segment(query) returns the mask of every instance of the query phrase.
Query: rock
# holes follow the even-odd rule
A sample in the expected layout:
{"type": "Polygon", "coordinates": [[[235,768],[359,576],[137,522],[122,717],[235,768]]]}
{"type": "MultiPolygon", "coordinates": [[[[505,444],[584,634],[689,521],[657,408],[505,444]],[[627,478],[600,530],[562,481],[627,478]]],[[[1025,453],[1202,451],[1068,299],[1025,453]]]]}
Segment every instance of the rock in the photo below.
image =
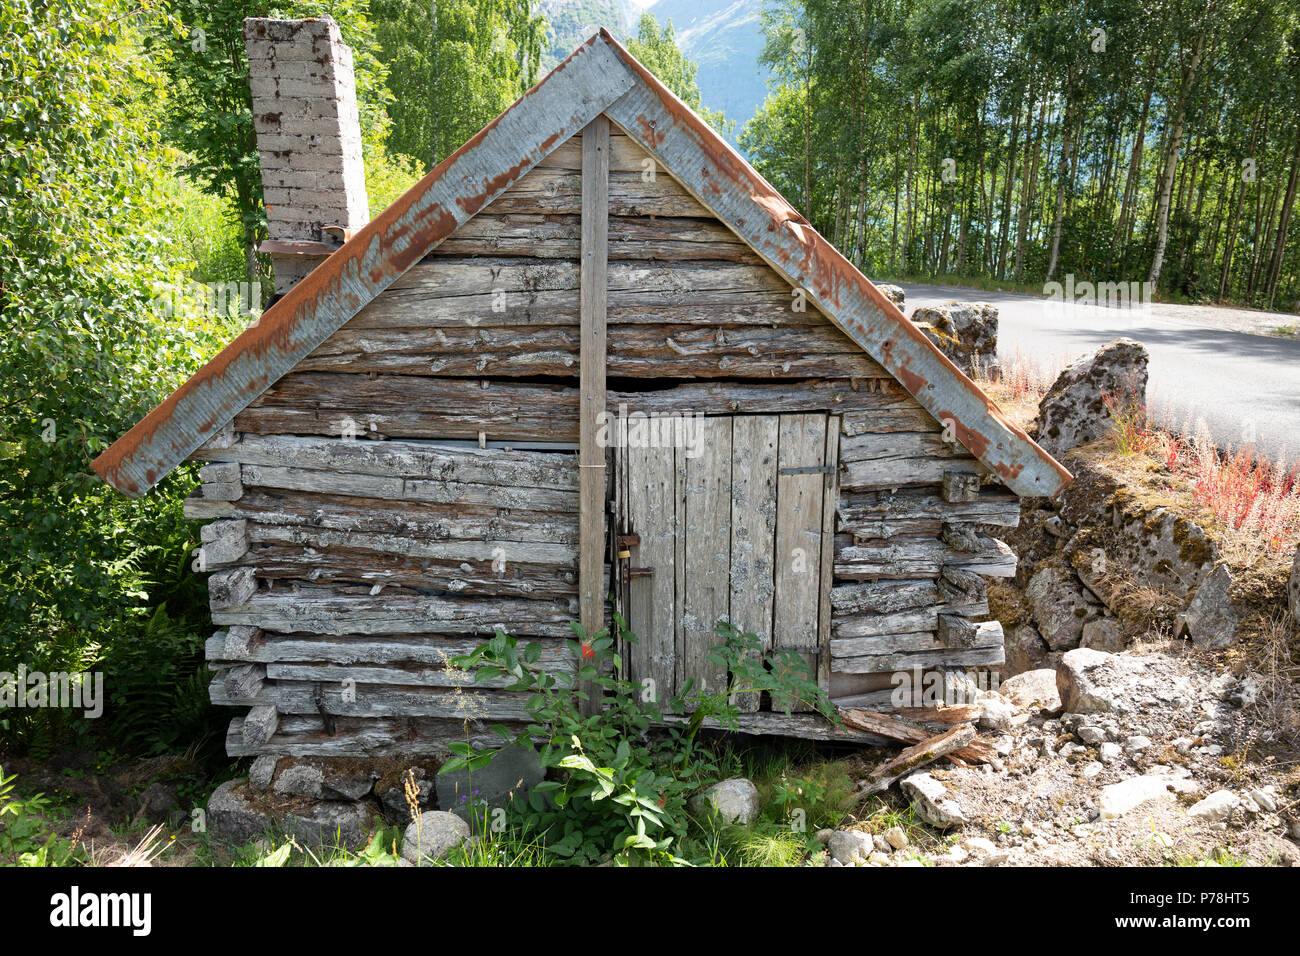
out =
{"type": "Polygon", "coordinates": [[[1239,797],[1229,791],[1221,790],[1211,794],[1188,809],[1188,816],[1211,822],[1224,821],[1240,803],[1239,797]]]}
{"type": "Polygon", "coordinates": [[[261,755],[255,759],[249,769],[248,782],[250,786],[264,790],[270,788],[278,762],[279,757],[272,755],[261,755]]]}
{"type": "Polygon", "coordinates": [[[872,852],[866,860],[871,866],[889,866],[891,861],[888,856],[882,852],[872,852]]]}
{"type": "Polygon", "coordinates": [[[1143,775],[1103,787],[1098,800],[1098,808],[1103,819],[1111,819],[1125,815],[1148,801],[1169,796],[1167,780],[1163,777],[1154,775],[1143,775]]]}
{"type": "Polygon", "coordinates": [[[1010,701],[994,695],[990,695],[980,702],[981,714],[978,723],[981,728],[1007,733],[1028,720],[1028,715],[1021,713],[1017,707],[1010,701]]]}
{"type": "Polygon", "coordinates": [[[322,787],[323,773],[319,767],[308,763],[296,763],[280,771],[273,784],[274,792],[286,796],[299,796],[318,799],[322,796],[322,787]]]}
{"type": "Polygon", "coordinates": [[[1102,763],[1096,761],[1092,761],[1081,768],[1080,775],[1085,779],[1091,779],[1097,776],[1103,772],[1104,768],[1102,763]]]}
{"type": "Polygon", "coordinates": [[[503,747],[487,766],[473,771],[461,770],[438,774],[433,778],[439,808],[458,814],[468,820],[476,819],[482,821],[489,808],[505,807],[514,801],[526,799],[528,791],[543,779],[545,774],[535,749],[521,744],[503,747]]]}
{"type": "Polygon", "coordinates": [[[1039,633],[1048,647],[1053,650],[1066,650],[1079,646],[1085,622],[1101,618],[1103,606],[1080,582],[1072,570],[1058,565],[1046,565],[1035,572],[1024,592],[1025,599],[1029,605],[1039,633]]]}
{"type": "Polygon", "coordinates": [[[413,820],[413,812],[409,804],[406,789],[408,781],[415,790],[416,812],[434,808],[435,782],[440,761],[432,756],[393,761],[380,768],[381,774],[372,789],[389,820],[404,826],[413,820]]]}
{"type": "Polygon", "coordinates": [[[1085,744],[1091,746],[1097,746],[1105,742],[1107,738],[1107,734],[1102,728],[1092,725],[1083,725],[1078,727],[1075,732],[1077,737],[1085,744]]]}
{"type": "Polygon", "coordinates": [[[1188,700],[1195,699],[1186,676],[1158,655],[1133,656],[1112,654],[1087,648],[1079,648],[1064,653],[1056,674],[1062,703],[1066,711],[1079,714],[1110,713],[1121,715],[1140,712],[1148,708],[1183,697],[1188,700]]]}
{"type": "Polygon", "coordinates": [[[1200,585],[1187,609],[1177,619],[1175,625],[1175,635],[1188,635],[1196,646],[1204,648],[1221,648],[1230,646],[1236,642],[1241,615],[1232,600],[1231,593],[1234,582],[1231,572],[1226,564],[1219,564],[1200,585]]]}
{"type": "Polygon", "coordinates": [[[757,818],[759,810],[759,798],[757,789],[751,781],[743,778],[730,778],[714,785],[691,799],[691,807],[698,815],[705,816],[715,813],[722,822],[747,825],[757,818]]]}
{"type": "Polygon", "coordinates": [[[147,787],[140,797],[140,812],[151,822],[157,823],[166,820],[170,813],[177,807],[177,796],[169,787],[155,781],[147,787]]]}
{"type": "Polygon", "coordinates": [[[986,838],[977,836],[968,838],[963,841],[966,848],[973,854],[990,854],[997,851],[997,846],[990,840],[986,838]]]}
{"type": "Polygon", "coordinates": [[[1145,408],[1148,356],[1146,349],[1139,342],[1121,338],[1108,343],[1091,356],[1082,358],[1063,371],[1041,401],[1030,434],[1049,454],[1058,455],[1078,446],[1101,438],[1112,430],[1114,419],[1111,408],[1114,403],[1132,408],[1145,408]]]}
{"type": "Polygon", "coordinates": [[[905,833],[901,827],[896,826],[891,828],[884,833],[884,838],[889,845],[895,850],[900,850],[908,846],[909,841],[905,833]]]}
{"type": "Polygon", "coordinates": [[[991,304],[955,301],[944,305],[931,307],[919,307],[913,310],[911,318],[941,351],[969,376],[980,373],[990,374],[997,371],[998,309],[991,304]]]}
{"type": "Polygon", "coordinates": [[[816,842],[822,845],[827,845],[831,837],[835,831],[829,828],[824,828],[817,831],[814,835],[816,842]]]}
{"type": "Polygon", "coordinates": [[[905,297],[905,290],[898,285],[886,283],[878,283],[873,283],[878,290],[892,303],[901,311],[904,309],[905,297]]]}
{"type": "Polygon", "coordinates": [[[1263,790],[1258,788],[1254,788],[1248,794],[1258,807],[1264,811],[1270,813],[1276,813],[1278,804],[1272,795],[1263,790]]]}
{"type": "Polygon", "coordinates": [[[854,863],[861,859],[868,859],[875,851],[874,843],[871,834],[854,830],[836,830],[831,835],[828,846],[831,857],[843,864],[854,863]]]}
{"type": "Polygon", "coordinates": [[[1298,548],[1288,583],[1288,601],[1292,616],[1296,623],[1300,625],[1300,550],[1298,548]]]}
{"type": "Polygon", "coordinates": [[[1148,737],[1141,735],[1135,735],[1130,737],[1125,741],[1124,746],[1125,753],[1132,755],[1145,751],[1151,748],[1152,742],[1148,737]]]}
{"type": "Polygon", "coordinates": [[[1018,674],[1001,683],[999,692],[1019,707],[1028,709],[1035,708],[1047,714],[1058,714],[1063,706],[1057,686],[1055,670],[1039,669],[1018,674]]]}
{"type": "Polygon", "coordinates": [[[900,784],[901,789],[911,802],[912,808],[921,819],[940,830],[967,823],[967,819],[958,803],[952,798],[944,784],[925,771],[919,771],[903,779],[900,784]]]}
{"type": "Polygon", "coordinates": [[[1006,660],[1002,673],[1007,677],[1028,671],[1052,666],[1053,656],[1036,628],[1028,623],[1012,627],[1006,634],[1004,649],[1006,660]]]}
{"type": "Polygon", "coordinates": [[[422,812],[417,820],[408,825],[404,833],[401,851],[402,858],[411,863],[417,863],[425,859],[436,859],[470,839],[470,827],[461,817],[449,812],[434,810],[422,812]]]}
{"type": "Polygon", "coordinates": [[[1104,618],[1087,622],[1083,625],[1080,646],[1112,653],[1117,653],[1123,650],[1127,643],[1119,623],[1115,619],[1104,618]]]}
{"type": "Polygon", "coordinates": [[[245,844],[269,832],[280,830],[308,846],[342,846],[354,849],[364,846],[368,841],[373,815],[372,807],[368,803],[329,801],[315,802],[304,808],[299,797],[292,802],[276,800],[273,794],[255,796],[258,792],[249,789],[244,779],[225,782],[214,791],[207,804],[206,819],[209,835],[219,841],[239,845],[245,844]]]}

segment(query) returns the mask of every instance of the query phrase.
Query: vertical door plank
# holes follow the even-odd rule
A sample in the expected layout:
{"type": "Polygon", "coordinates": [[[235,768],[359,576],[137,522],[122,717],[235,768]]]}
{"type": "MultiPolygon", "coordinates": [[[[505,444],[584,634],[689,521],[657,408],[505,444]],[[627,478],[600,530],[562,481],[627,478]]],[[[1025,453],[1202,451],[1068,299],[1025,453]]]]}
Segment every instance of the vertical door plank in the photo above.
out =
{"type": "Polygon", "coordinates": [[[628,585],[629,603],[629,626],[638,639],[628,647],[629,675],[636,683],[652,678],[655,698],[662,705],[675,693],[675,651],[678,609],[675,568],[678,537],[678,500],[675,462],[672,448],[632,448],[625,451],[627,463],[629,528],[640,538],[640,543],[632,548],[631,566],[652,569],[653,575],[631,578],[628,585]]]}
{"type": "Polygon", "coordinates": [[[830,683],[831,595],[833,579],[835,519],[838,504],[839,488],[839,446],[841,419],[837,416],[831,416],[828,421],[826,431],[825,463],[831,471],[825,477],[822,527],[821,568],[819,591],[819,612],[818,645],[820,652],[817,670],[818,683],[829,695],[830,683]]]}
{"type": "MultiPolygon", "coordinates": [[[[815,675],[819,669],[819,626],[824,505],[824,474],[781,474],[782,469],[819,468],[825,464],[827,414],[780,415],[778,462],[775,593],[773,643],[775,650],[798,650],[815,675]]],[[[773,709],[785,709],[777,701],[773,709]]],[[[796,704],[795,710],[809,709],[796,704]]]]}
{"type": "Polygon", "coordinates": [[[685,511],[684,596],[682,610],[682,641],[679,651],[679,692],[688,678],[694,678],[694,690],[704,694],[716,693],[724,688],[727,676],[725,667],[708,660],[710,649],[722,641],[715,629],[717,622],[729,616],[731,523],[730,493],[731,485],[732,420],[728,418],[707,418],[702,421],[703,437],[698,457],[688,458],[686,448],[677,449],[678,456],[685,464],[685,511]]]}
{"type": "MultiPolygon", "coordinates": [[[[584,128],[582,143],[582,200],[580,254],[580,526],[579,585],[580,621],[590,635],[603,628],[605,602],[604,573],[605,540],[606,450],[597,440],[598,416],[606,407],[608,178],[609,162],[609,120],[602,114],[584,128]]],[[[600,705],[593,682],[579,684],[589,697],[583,708],[586,713],[598,712],[600,705]]]]}
{"type": "MultiPolygon", "coordinates": [[[[763,653],[771,649],[773,612],[778,438],[779,420],[777,416],[740,416],[733,420],[731,488],[730,620],[733,625],[761,637],[763,653]]],[[[759,708],[760,694],[736,694],[732,701],[741,712],[756,712],[759,708]]]]}

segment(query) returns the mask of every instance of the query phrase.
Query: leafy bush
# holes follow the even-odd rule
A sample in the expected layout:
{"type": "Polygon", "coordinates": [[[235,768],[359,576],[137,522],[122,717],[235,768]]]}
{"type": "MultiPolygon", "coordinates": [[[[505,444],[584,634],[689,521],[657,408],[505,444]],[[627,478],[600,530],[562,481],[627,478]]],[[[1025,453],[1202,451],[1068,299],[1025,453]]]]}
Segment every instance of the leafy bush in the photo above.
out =
{"type": "MultiPolygon", "coordinates": [[[[734,702],[739,695],[768,693],[788,706],[804,701],[828,716],[833,710],[803,660],[795,652],[780,652],[764,662],[759,638],[721,622],[716,629],[724,641],[710,650],[709,660],[728,671],[726,686],[713,694],[695,693],[691,683],[662,707],[638,684],[621,677],[621,659],[607,630],[589,636],[579,624],[571,625],[578,639],[569,642],[571,652],[583,663],[576,675],[536,670],[542,649],[536,642],[520,647],[515,637],[499,631],[491,641],[450,663],[475,673],[476,681],[502,677],[513,680],[508,689],[532,693],[526,704],[533,722],[516,737],[500,725],[493,730],[510,745],[529,745],[533,738],[541,739],[540,764],[554,775],[531,790],[526,808],[515,808],[516,824],[553,855],[573,863],[590,864],[612,857],[618,864],[687,863],[682,854],[691,821],[686,811],[688,794],[720,776],[714,754],[697,740],[698,731],[710,717],[721,727],[736,729],[740,712],[734,702]],[[604,710],[590,717],[580,712],[587,695],[575,685],[588,680],[603,693],[604,710]]],[[[485,767],[501,748],[475,748],[468,741],[451,745],[454,756],[439,772],[485,767]]],[[[614,615],[621,641],[636,642],[623,619],[614,615]]]]}

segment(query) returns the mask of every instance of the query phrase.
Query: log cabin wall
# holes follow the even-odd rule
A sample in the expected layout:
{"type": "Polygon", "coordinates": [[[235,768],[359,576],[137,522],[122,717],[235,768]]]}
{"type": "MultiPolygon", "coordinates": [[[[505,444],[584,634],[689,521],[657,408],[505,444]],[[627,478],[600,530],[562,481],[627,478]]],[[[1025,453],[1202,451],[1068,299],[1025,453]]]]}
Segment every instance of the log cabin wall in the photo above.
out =
{"type": "MultiPolygon", "coordinates": [[[[213,520],[202,533],[215,622],[224,629],[209,641],[213,701],[252,709],[232,722],[227,744],[231,754],[428,753],[465,734],[464,717],[517,725],[525,716],[522,695],[464,682],[445,662],[490,637],[497,626],[544,643],[543,667],[572,667],[564,642],[578,613],[580,285],[582,141],[577,135],[423,259],[234,419],[227,433],[201,449],[203,486],[185,505],[189,517],[213,520]]],[[[967,623],[988,611],[981,574],[1011,574],[1015,557],[979,527],[1015,524],[1018,499],[998,486],[962,479],[986,471],[889,375],[722,224],[630,138],[614,128],[608,146],[607,409],[727,418],[727,439],[767,417],[780,435],[787,417],[820,413],[835,427],[836,467],[826,482],[829,553],[800,612],[819,637],[808,658],[832,696],[856,703],[883,703],[894,671],[1002,663],[1001,628],[967,623]]],[[[826,736],[807,721],[753,712],[749,729],[826,736]]],[[[610,449],[606,501],[626,502],[627,475],[610,449]]],[[[781,573],[779,546],[768,569],[748,567],[745,590],[781,573]]],[[[605,561],[606,577],[626,607],[621,566],[605,561]]],[[[751,469],[744,464],[728,474],[742,484],[751,469]]]]}

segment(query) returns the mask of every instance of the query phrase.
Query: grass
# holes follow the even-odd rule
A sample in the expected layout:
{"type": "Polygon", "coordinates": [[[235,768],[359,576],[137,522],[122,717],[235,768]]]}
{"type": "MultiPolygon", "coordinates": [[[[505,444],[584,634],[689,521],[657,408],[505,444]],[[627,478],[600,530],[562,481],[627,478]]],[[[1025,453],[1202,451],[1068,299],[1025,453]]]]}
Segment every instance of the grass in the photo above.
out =
{"type": "Polygon", "coordinates": [[[1155,423],[1144,407],[1123,406],[1107,398],[1115,423],[1114,432],[1121,457],[1144,456],[1162,465],[1173,483],[1188,493],[1196,506],[1211,515],[1225,534],[1227,545],[1248,561],[1262,551],[1292,551],[1300,541],[1300,466],[1275,465],[1248,444],[1235,451],[1221,452],[1203,428],[1189,437],[1177,435],[1155,423]]]}

